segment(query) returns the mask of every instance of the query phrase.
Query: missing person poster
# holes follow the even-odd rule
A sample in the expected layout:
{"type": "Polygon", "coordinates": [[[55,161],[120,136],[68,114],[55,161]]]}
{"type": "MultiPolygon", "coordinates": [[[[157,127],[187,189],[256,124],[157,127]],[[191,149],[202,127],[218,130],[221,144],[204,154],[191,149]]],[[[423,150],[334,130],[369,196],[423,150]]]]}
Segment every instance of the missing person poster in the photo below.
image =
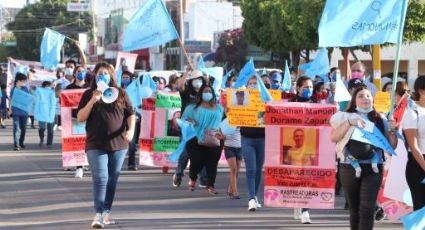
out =
{"type": "Polygon", "coordinates": [[[330,137],[332,129],[329,124],[329,119],[336,111],[336,107],[332,105],[301,103],[285,103],[271,103],[266,105],[265,114],[266,135],[264,185],[264,202],[267,207],[309,208],[330,209],[334,207],[335,200],[335,196],[334,192],[336,176],[335,164],[335,144],[331,142],[330,137]]]}
{"type": "Polygon", "coordinates": [[[167,159],[169,154],[171,154],[178,146],[180,142],[180,130],[177,121],[181,116],[181,101],[179,93],[165,92],[158,92],[155,98],[151,98],[143,99],[142,108],[142,117],[140,139],[140,154],[139,161],[140,165],[153,166],[170,166],[171,164],[167,159]]]}
{"type": "MultiPolygon", "coordinates": [[[[265,103],[261,101],[261,96],[259,90],[247,89],[234,89],[230,88],[226,90],[226,104],[229,110],[227,116],[229,121],[229,125],[233,126],[246,127],[264,127],[264,119],[265,103]]],[[[281,91],[277,90],[270,90],[270,93],[273,99],[273,101],[277,101],[281,100],[281,91]]]]}
{"type": "Polygon", "coordinates": [[[62,157],[63,167],[71,167],[88,165],[88,163],[85,151],[86,132],[85,131],[85,122],[77,122],[77,109],[83,93],[84,93],[85,89],[76,89],[74,90],[66,90],[62,91],[61,96],[61,108],[62,138],[62,157]]]}

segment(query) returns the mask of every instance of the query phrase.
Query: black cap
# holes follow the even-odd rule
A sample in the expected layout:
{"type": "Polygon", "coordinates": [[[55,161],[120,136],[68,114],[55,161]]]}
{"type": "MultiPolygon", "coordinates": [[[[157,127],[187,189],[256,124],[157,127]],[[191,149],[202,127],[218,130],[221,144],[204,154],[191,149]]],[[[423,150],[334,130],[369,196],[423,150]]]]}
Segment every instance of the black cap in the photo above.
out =
{"type": "Polygon", "coordinates": [[[366,86],[362,79],[351,79],[348,83],[348,90],[350,90],[355,88],[362,87],[362,86],[366,87],[366,86]]]}

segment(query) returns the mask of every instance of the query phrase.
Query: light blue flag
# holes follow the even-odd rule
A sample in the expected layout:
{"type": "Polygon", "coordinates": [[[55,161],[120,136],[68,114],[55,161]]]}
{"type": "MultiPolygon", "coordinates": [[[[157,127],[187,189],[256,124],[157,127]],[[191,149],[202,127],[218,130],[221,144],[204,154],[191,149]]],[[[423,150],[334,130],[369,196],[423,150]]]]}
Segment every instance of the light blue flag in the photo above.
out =
{"type": "Polygon", "coordinates": [[[372,133],[367,131],[362,128],[355,128],[351,137],[351,139],[359,141],[365,143],[369,144],[382,149],[386,152],[390,154],[395,156],[396,154],[394,150],[390,144],[387,139],[382,133],[375,125],[372,133]]]}
{"type": "Polygon", "coordinates": [[[54,121],[56,109],[56,99],[54,90],[50,88],[46,88],[38,87],[36,88],[34,101],[35,99],[34,114],[34,118],[39,121],[50,123],[53,123],[54,121]]]}
{"type": "Polygon", "coordinates": [[[284,76],[282,84],[282,91],[287,92],[289,92],[291,88],[291,77],[289,69],[287,62],[286,60],[285,62],[285,69],[284,76]]]}
{"type": "Polygon", "coordinates": [[[168,160],[172,162],[177,162],[181,154],[184,150],[187,142],[191,139],[196,136],[196,130],[193,125],[189,122],[184,120],[178,119],[176,120],[180,128],[182,135],[182,139],[177,149],[171,153],[168,157],[168,160]]]}
{"type": "Polygon", "coordinates": [[[122,73],[123,73],[121,64],[115,72],[117,83],[118,87],[121,87],[122,73]]]}
{"type": "Polygon", "coordinates": [[[197,69],[206,68],[204,60],[202,56],[200,56],[200,58],[197,64],[197,69]]]}
{"type": "Polygon", "coordinates": [[[257,81],[257,86],[260,92],[260,96],[262,101],[265,103],[272,101],[272,98],[270,93],[266,87],[261,79],[261,78],[258,74],[256,75],[257,81]]]}
{"type": "Polygon", "coordinates": [[[44,33],[43,38],[40,49],[40,61],[42,65],[46,68],[50,70],[55,70],[60,60],[60,52],[62,48],[64,42],[65,36],[55,31],[46,28],[45,32],[44,33]]]}
{"type": "Polygon", "coordinates": [[[140,106],[142,103],[142,98],[140,94],[140,78],[138,77],[129,84],[125,89],[133,108],[140,114],[141,112],[140,106]]]}
{"type": "Polygon", "coordinates": [[[124,51],[131,51],[164,44],[170,41],[179,38],[176,29],[162,0],[147,0],[130,20],[124,32],[123,44],[122,45],[124,51]]]}
{"type": "Polygon", "coordinates": [[[209,76],[214,78],[213,88],[215,92],[216,96],[219,96],[219,91],[223,81],[223,71],[224,73],[223,67],[213,67],[209,68],[200,68],[200,71],[209,76]]]}
{"type": "Polygon", "coordinates": [[[402,222],[405,230],[421,230],[425,229],[425,207],[422,208],[411,213],[400,218],[400,219],[402,222]]]}
{"type": "Polygon", "coordinates": [[[316,56],[314,60],[308,63],[303,64],[299,66],[299,69],[303,70],[305,75],[313,79],[314,79],[316,75],[317,75],[321,76],[324,81],[326,77],[322,77],[328,74],[329,70],[329,64],[328,53],[326,48],[321,48],[319,52],[316,56]]]}
{"type": "Polygon", "coordinates": [[[12,107],[15,107],[24,111],[28,113],[31,111],[33,103],[33,96],[29,93],[28,93],[23,90],[16,88],[14,88],[12,97],[11,101],[12,107]]]}
{"type": "Polygon", "coordinates": [[[221,88],[224,89],[226,88],[226,83],[228,79],[232,74],[234,71],[234,69],[232,69],[226,73],[223,77],[221,88]]]}
{"type": "Polygon", "coordinates": [[[261,75],[267,75],[267,71],[265,67],[264,67],[261,73],[261,75]]]}
{"type": "Polygon", "coordinates": [[[156,92],[157,90],[157,85],[153,79],[153,76],[152,78],[151,73],[143,73],[143,78],[141,87],[144,87],[149,88],[153,91],[151,92],[156,92]]]}
{"type": "Polygon", "coordinates": [[[404,16],[407,9],[407,4],[403,4],[405,0],[363,0],[359,1],[347,0],[327,0],[324,8],[318,30],[319,34],[319,47],[349,47],[363,45],[383,44],[387,42],[392,43],[397,43],[397,37],[399,30],[405,25],[400,25],[400,19],[404,16]]]}
{"type": "Polygon", "coordinates": [[[246,86],[247,83],[250,77],[256,75],[256,72],[252,56],[250,59],[244,66],[240,71],[233,88],[239,88],[245,86],[246,86]]]}

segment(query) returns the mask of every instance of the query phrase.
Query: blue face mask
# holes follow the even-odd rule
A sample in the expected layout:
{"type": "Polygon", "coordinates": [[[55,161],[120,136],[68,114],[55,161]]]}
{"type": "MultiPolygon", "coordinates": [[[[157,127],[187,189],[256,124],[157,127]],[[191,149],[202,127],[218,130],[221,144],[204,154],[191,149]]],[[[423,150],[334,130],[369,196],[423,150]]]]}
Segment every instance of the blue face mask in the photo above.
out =
{"type": "Polygon", "coordinates": [[[129,85],[131,81],[128,79],[122,79],[121,84],[124,86],[128,86],[129,85]]]}
{"type": "Polygon", "coordinates": [[[371,112],[372,110],[373,112],[373,108],[371,107],[367,109],[359,108],[361,107],[356,107],[356,111],[363,114],[367,114],[371,112]]]}
{"type": "Polygon", "coordinates": [[[111,80],[111,79],[109,75],[110,74],[101,74],[97,76],[96,84],[97,83],[100,81],[102,81],[105,82],[108,86],[110,82],[111,80]]]}
{"type": "Polygon", "coordinates": [[[311,88],[304,88],[302,92],[301,96],[306,99],[310,99],[313,93],[313,89],[311,88]]]}
{"type": "Polygon", "coordinates": [[[276,90],[280,88],[280,83],[272,83],[271,86],[272,89],[276,90]]]}
{"type": "Polygon", "coordinates": [[[202,93],[202,100],[205,102],[209,102],[211,101],[213,97],[212,93],[208,92],[206,93],[202,93]]]}
{"type": "Polygon", "coordinates": [[[86,76],[86,72],[82,71],[84,72],[79,72],[76,74],[76,78],[80,81],[84,81],[84,80],[86,76]]]}

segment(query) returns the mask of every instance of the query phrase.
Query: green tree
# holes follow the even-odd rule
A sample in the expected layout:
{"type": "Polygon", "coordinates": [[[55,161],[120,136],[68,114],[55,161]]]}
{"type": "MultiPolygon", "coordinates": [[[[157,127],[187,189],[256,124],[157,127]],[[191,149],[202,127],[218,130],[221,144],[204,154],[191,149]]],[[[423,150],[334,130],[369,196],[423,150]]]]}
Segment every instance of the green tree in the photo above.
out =
{"type": "Polygon", "coordinates": [[[245,56],[246,58],[247,43],[245,39],[243,31],[240,29],[233,30],[227,30],[220,34],[219,45],[216,51],[215,62],[219,65],[223,66],[227,64],[228,69],[234,68],[239,69],[244,65],[246,61],[245,56]]]}
{"type": "MultiPolygon", "coordinates": [[[[40,47],[45,27],[50,28],[78,41],[78,33],[87,32],[89,33],[89,37],[92,38],[92,19],[90,13],[67,12],[66,6],[69,0],[41,0],[34,4],[28,5],[21,10],[16,16],[14,21],[10,22],[6,27],[13,32],[16,38],[17,46],[17,53],[13,55],[13,57],[37,61],[39,60],[40,52],[40,47]]],[[[64,43],[65,54],[70,57],[77,56],[78,52],[74,44],[68,40],[64,43]]]]}
{"type": "MultiPolygon", "coordinates": [[[[298,66],[301,51],[306,51],[304,57],[308,62],[309,56],[309,50],[318,49],[318,28],[322,12],[325,4],[325,0],[242,0],[241,3],[242,14],[244,18],[243,28],[245,33],[246,39],[253,44],[265,49],[282,55],[286,53],[292,52],[293,65],[298,66]]],[[[422,3],[418,0],[410,0],[407,14],[403,40],[406,42],[419,41],[425,41],[425,3],[422,3]]],[[[368,50],[368,47],[354,47],[350,49],[359,49],[368,50]]],[[[333,50],[329,49],[330,53],[333,50]]]]}

